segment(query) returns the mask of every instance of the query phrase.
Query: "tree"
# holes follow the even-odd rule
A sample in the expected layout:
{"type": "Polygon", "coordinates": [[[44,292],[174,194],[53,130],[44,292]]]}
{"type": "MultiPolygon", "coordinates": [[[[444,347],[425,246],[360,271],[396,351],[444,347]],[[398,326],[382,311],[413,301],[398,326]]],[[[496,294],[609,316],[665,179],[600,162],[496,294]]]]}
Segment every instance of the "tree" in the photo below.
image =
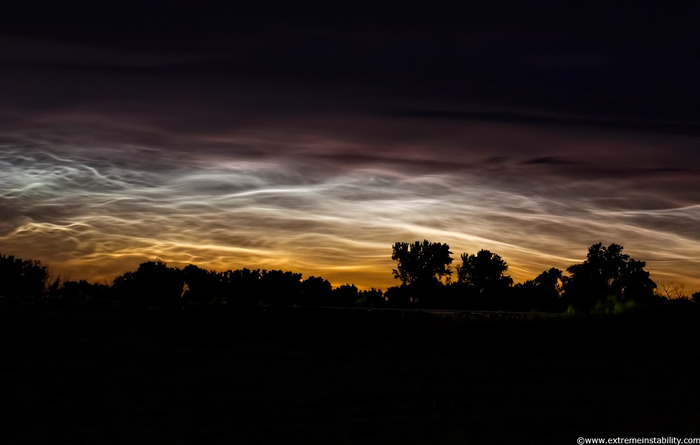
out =
{"type": "Polygon", "coordinates": [[[332,300],[334,305],[343,306],[347,307],[350,306],[354,306],[357,302],[359,297],[359,293],[358,288],[354,285],[348,284],[344,284],[337,288],[333,289],[332,294],[332,300]]]}
{"type": "Polygon", "coordinates": [[[257,290],[264,304],[275,305],[289,305],[297,303],[301,297],[302,287],[301,274],[289,271],[275,270],[262,270],[258,283],[257,290]]]}
{"type": "Polygon", "coordinates": [[[163,262],[159,260],[141,263],[135,272],[128,272],[114,279],[113,288],[116,294],[124,305],[133,308],[177,306],[181,303],[181,298],[185,292],[183,275],[181,270],[169,267],[163,262]]]}
{"type": "Polygon", "coordinates": [[[187,303],[207,303],[214,302],[221,294],[221,284],[220,275],[212,271],[203,269],[193,264],[190,264],[182,269],[182,278],[184,281],[183,300],[187,303]]]}
{"type": "Polygon", "coordinates": [[[551,268],[548,270],[543,272],[534,279],[533,282],[538,290],[542,293],[542,295],[548,299],[560,299],[563,287],[563,272],[559,269],[555,268],[551,268]]]}
{"type": "Polygon", "coordinates": [[[24,260],[10,256],[0,255],[0,296],[40,297],[44,295],[46,290],[48,278],[48,272],[46,267],[41,265],[39,261],[24,260]]]}
{"type": "Polygon", "coordinates": [[[695,303],[700,304],[700,292],[696,292],[698,293],[694,293],[691,298],[695,303]]]}
{"type": "Polygon", "coordinates": [[[382,306],[385,302],[384,296],[381,290],[372,288],[368,290],[359,291],[358,296],[356,303],[358,306],[373,307],[382,306]]]}
{"type": "Polygon", "coordinates": [[[320,277],[312,276],[301,282],[301,299],[302,304],[316,306],[324,306],[330,304],[331,300],[332,286],[330,282],[320,277]]]}
{"type": "Polygon", "coordinates": [[[457,266],[458,281],[463,284],[475,289],[480,293],[488,293],[501,290],[512,286],[513,280],[505,274],[508,268],[507,264],[499,255],[486,250],[480,250],[476,255],[469,255],[465,253],[461,255],[462,264],[457,266]]]}
{"type": "Polygon", "coordinates": [[[656,292],[659,296],[668,300],[677,299],[687,298],[685,294],[685,286],[681,283],[670,281],[662,281],[657,284],[656,292]]]}
{"type": "Polygon", "coordinates": [[[397,268],[393,270],[394,278],[401,280],[403,285],[412,285],[422,287],[432,287],[438,285],[444,277],[449,277],[451,273],[450,265],[453,261],[448,244],[434,243],[425,240],[422,242],[416,241],[412,244],[397,242],[393,246],[392,260],[397,261],[397,268]]]}
{"type": "Polygon", "coordinates": [[[224,296],[224,300],[232,304],[253,305],[262,303],[261,288],[261,270],[244,269],[228,270],[219,275],[222,287],[222,292],[224,296]]]}
{"type": "Polygon", "coordinates": [[[629,255],[622,253],[623,247],[614,243],[605,248],[600,242],[589,247],[587,258],[583,263],[572,265],[567,270],[571,276],[565,279],[564,290],[566,299],[570,305],[579,310],[590,311],[598,305],[604,305],[611,301],[627,306],[631,304],[652,302],[655,298],[654,291],[656,284],[650,279],[649,274],[645,269],[646,262],[632,259],[629,255]]]}
{"type": "Polygon", "coordinates": [[[541,273],[537,277],[522,284],[516,286],[517,301],[515,301],[518,310],[530,310],[547,311],[549,312],[561,310],[561,297],[563,285],[563,272],[559,269],[555,268],[551,268],[541,273]]]}
{"type": "Polygon", "coordinates": [[[61,283],[56,293],[58,297],[65,302],[76,304],[103,304],[109,302],[111,295],[111,291],[110,287],[104,284],[96,284],[90,283],[84,280],[78,281],[66,281],[61,283]]]}

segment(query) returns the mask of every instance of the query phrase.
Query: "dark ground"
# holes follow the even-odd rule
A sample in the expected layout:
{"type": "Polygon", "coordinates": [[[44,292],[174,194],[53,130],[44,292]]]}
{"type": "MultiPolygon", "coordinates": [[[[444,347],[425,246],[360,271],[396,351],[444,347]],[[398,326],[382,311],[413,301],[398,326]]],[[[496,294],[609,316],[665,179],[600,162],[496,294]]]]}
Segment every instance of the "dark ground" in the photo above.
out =
{"type": "Polygon", "coordinates": [[[319,443],[405,444],[434,443],[575,443],[578,436],[700,436],[700,349],[697,344],[700,317],[690,313],[639,313],[620,316],[523,320],[467,320],[433,315],[331,310],[201,308],[182,313],[123,314],[108,310],[25,308],[0,307],[1,389],[3,443],[237,443],[319,443]]]}

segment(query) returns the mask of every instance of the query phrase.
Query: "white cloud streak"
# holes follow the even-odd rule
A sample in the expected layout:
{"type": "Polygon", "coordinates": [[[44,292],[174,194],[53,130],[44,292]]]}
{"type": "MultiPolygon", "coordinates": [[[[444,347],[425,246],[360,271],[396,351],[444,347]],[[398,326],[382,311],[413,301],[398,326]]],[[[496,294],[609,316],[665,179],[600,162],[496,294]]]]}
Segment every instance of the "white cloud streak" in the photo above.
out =
{"type": "MultiPolygon", "coordinates": [[[[340,139],[326,133],[306,135],[280,129],[219,138],[213,149],[210,136],[193,135],[175,148],[164,141],[128,143],[99,134],[76,137],[69,132],[34,131],[6,132],[0,144],[0,244],[2,252],[40,259],[67,277],[107,280],[155,256],[176,265],[191,263],[216,269],[253,267],[289,269],[328,278],[337,285],[350,281],[364,288],[393,286],[391,248],[393,242],[427,239],[449,243],[455,256],[485,248],[499,253],[509,262],[515,281],[527,280],[548,267],[564,268],[583,259],[590,243],[621,243],[633,257],[647,261],[655,279],[681,282],[694,291],[700,289],[700,179],[695,172],[667,173],[649,170],[658,155],[640,140],[639,152],[652,154],[629,163],[629,169],[610,171],[599,163],[524,163],[530,158],[554,153],[570,158],[582,158],[578,143],[569,151],[560,147],[545,148],[548,141],[562,142],[563,135],[544,137],[537,147],[517,152],[495,149],[500,134],[494,133],[488,150],[474,145],[486,139],[484,129],[471,140],[462,136],[414,144],[404,152],[395,145],[383,147],[380,140],[340,139]]],[[[610,140],[584,135],[590,147],[605,147],[610,140]]],[[[521,137],[526,130],[504,126],[496,130],[521,137]]],[[[619,156],[614,153],[603,156],[604,162],[619,156]]]]}

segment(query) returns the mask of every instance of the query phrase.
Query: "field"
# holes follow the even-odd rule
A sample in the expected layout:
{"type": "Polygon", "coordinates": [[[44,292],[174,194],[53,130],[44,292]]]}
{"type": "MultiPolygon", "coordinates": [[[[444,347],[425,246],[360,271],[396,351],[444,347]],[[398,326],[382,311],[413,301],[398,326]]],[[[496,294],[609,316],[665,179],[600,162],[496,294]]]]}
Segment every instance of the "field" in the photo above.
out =
{"type": "Polygon", "coordinates": [[[527,320],[484,320],[432,314],[372,311],[211,307],[178,312],[123,313],[111,310],[1,307],[0,311],[2,360],[2,429],[8,443],[193,443],[284,444],[575,443],[578,436],[700,436],[700,349],[697,345],[699,317],[685,313],[637,313],[606,317],[567,317],[527,320]]]}

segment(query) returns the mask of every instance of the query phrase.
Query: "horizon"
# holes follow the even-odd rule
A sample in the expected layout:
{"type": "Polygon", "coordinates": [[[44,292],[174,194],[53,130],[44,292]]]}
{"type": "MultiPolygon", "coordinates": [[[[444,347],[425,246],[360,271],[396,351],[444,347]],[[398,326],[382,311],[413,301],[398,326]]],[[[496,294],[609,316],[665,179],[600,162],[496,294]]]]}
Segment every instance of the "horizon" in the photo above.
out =
{"type": "Polygon", "coordinates": [[[554,266],[562,270],[585,259],[587,247],[596,242],[621,244],[632,258],[645,261],[654,281],[681,283],[691,293],[700,290],[700,155],[700,111],[698,107],[700,67],[691,55],[700,36],[694,19],[699,6],[606,5],[604,14],[592,4],[551,7],[547,4],[461,5],[439,3],[424,9],[420,5],[331,8],[292,7],[280,2],[241,6],[204,4],[191,8],[174,1],[165,9],[154,3],[122,2],[119,7],[83,4],[34,10],[16,1],[0,19],[3,76],[0,98],[0,252],[38,260],[69,279],[108,280],[156,257],[177,268],[191,263],[211,270],[250,268],[291,270],[364,289],[393,287],[391,247],[394,242],[428,239],[449,244],[454,255],[486,249],[503,256],[515,281],[521,283],[554,266]]]}
{"type": "MultiPolygon", "coordinates": [[[[131,269],[123,271],[109,278],[93,280],[82,277],[76,277],[60,274],[49,264],[45,263],[38,259],[24,257],[10,253],[0,252],[3,257],[26,261],[37,261],[46,268],[48,273],[47,278],[49,282],[57,280],[62,283],[84,281],[93,284],[112,286],[115,280],[131,272],[135,272],[139,267],[135,266],[131,269]]],[[[210,272],[220,273],[246,269],[253,271],[272,271],[276,270],[300,274],[301,279],[306,279],[315,277],[327,280],[325,276],[318,274],[306,274],[297,270],[281,268],[271,268],[242,266],[233,268],[221,269],[212,268],[193,263],[170,263],[159,257],[154,257],[140,262],[138,266],[148,263],[156,263],[161,262],[169,267],[181,270],[188,266],[194,266],[210,272]]],[[[696,291],[686,288],[685,283],[670,281],[655,282],[659,290],[658,295],[671,299],[676,298],[688,298],[696,291]]],[[[403,287],[401,281],[395,274],[396,261],[392,259],[392,269],[393,283],[385,287],[375,286],[359,286],[353,282],[336,282],[328,280],[330,285],[335,289],[345,285],[355,286],[359,291],[374,290],[385,292],[391,288],[403,287]]],[[[552,269],[558,269],[566,276],[570,275],[568,268],[580,264],[586,259],[561,268],[555,267],[547,268],[528,278],[520,279],[515,278],[510,286],[517,286],[532,281],[538,275],[547,272],[552,269]]],[[[457,282],[457,266],[462,254],[470,254],[469,252],[458,253],[450,251],[450,257],[457,262],[453,265],[448,265],[448,273],[444,276],[448,281],[438,280],[445,283],[457,282]]],[[[514,278],[510,272],[510,265],[505,261],[507,267],[504,274],[505,277],[514,278]]],[[[487,253],[494,254],[500,258],[497,252],[492,252],[484,249],[487,253]]],[[[653,282],[654,272],[648,271],[653,282]]],[[[628,255],[631,260],[640,260],[638,259],[628,255]]],[[[596,243],[606,248],[605,243],[596,243]]],[[[417,239],[414,243],[420,243],[417,239]]],[[[424,240],[425,243],[431,240],[424,240]]],[[[470,253],[476,254],[477,251],[470,253]]]]}

